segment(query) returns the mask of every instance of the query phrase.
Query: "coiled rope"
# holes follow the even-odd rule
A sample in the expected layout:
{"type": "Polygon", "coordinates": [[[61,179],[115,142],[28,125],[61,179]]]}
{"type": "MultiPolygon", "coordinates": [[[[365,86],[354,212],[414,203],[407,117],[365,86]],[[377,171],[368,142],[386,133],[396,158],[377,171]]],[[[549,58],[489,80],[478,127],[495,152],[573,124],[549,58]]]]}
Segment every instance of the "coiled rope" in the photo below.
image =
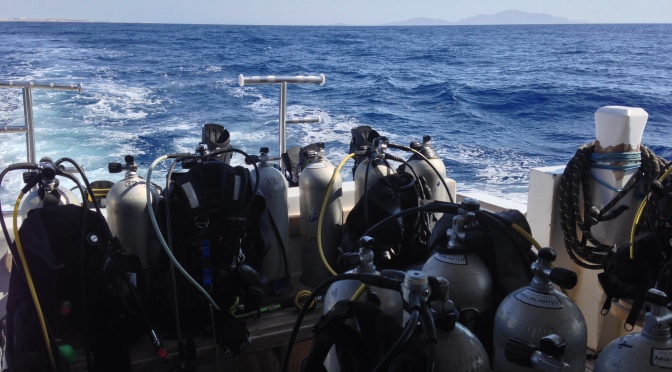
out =
{"type": "Polygon", "coordinates": [[[594,154],[595,143],[591,142],[580,147],[567,165],[561,179],[559,196],[558,198],[561,222],[566,248],[569,256],[576,264],[584,268],[596,270],[602,268],[602,263],[607,253],[612,250],[613,246],[604,244],[593,237],[590,229],[600,222],[614,219],[627,210],[628,206],[622,205],[614,210],[610,211],[627,193],[642,181],[646,187],[654,180],[666,163],[664,159],[657,156],[645,146],[641,145],[641,149],[639,154],[620,153],[616,154],[594,154]],[[639,168],[637,172],[622,189],[616,189],[608,186],[600,179],[595,181],[618,193],[601,211],[592,203],[590,183],[591,179],[590,171],[591,167],[624,171],[639,168]],[[624,163],[623,165],[607,166],[598,162],[615,161],[624,163]],[[580,194],[583,198],[583,216],[580,207],[580,194]],[[580,238],[577,231],[581,232],[580,238]],[[589,241],[593,246],[588,246],[589,241]]]}

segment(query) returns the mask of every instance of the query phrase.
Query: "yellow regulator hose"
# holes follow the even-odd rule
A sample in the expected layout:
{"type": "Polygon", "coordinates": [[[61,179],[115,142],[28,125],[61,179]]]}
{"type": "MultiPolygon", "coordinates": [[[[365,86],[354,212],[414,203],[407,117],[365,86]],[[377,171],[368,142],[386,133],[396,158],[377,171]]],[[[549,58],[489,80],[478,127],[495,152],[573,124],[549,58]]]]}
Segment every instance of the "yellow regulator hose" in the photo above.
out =
{"type": "Polygon", "coordinates": [[[57,372],[57,365],[53,354],[45,320],[36,291],[32,277],[30,273],[20,240],[18,226],[18,219],[19,205],[24,195],[21,191],[14,206],[13,221],[13,227],[16,247],[18,252],[27,281],[40,323],[48,355],[53,371],[57,372]]]}
{"type": "Polygon", "coordinates": [[[323,263],[329,272],[333,275],[337,275],[337,273],[332,269],[327,260],[324,254],[322,243],[322,228],[324,216],[326,209],[336,177],[336,176],[347,161],[356,155],[353,153],[347,156],[343,159],[339,165],[335,170],[329,182],[319,217],[318,221],[317,240],[319,253],[323,263]]]}
{"type": "Polygon", "coordinates": [[[538,251],[542,249],[541,245],[536,241],[536,239],[520,226],[512,222],[511,226],[513,229],[525,238],[534,246],[537,250],[538,251]]]}

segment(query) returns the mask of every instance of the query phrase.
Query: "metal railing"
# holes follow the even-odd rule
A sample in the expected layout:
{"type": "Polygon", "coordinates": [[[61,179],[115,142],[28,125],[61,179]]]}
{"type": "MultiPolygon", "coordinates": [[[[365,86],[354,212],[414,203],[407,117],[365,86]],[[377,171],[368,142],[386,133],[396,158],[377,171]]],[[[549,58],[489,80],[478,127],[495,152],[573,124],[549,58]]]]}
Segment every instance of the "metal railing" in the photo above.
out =
{"type": "Polygon", "coordinates": [[[238,78],[238,82],[241,87],[247,84],[280,84],[279,119],[279,156],[286,152],[286,124],[315,123],[321,121],[320,117],[309,117],[286,120],[286,104],[287,84],[320,84],[322,87],[326,81],[325,75],[321,74],[318,76],[256,76],[246,77],[240,74],[238,78]]]}
{"type": "Polygon", "coordinates": [[[32,89],[63,90],[75,90],[81,93],[82,89],[81,83],[76,85],[74,84],[66,85],[50,83],[42,84],[30,82],[0,81],[0,88],[20,88],[23,92],[23,102],[25,126],[8,126],[0,127],[0,133],[19,133],[26,132],[26,138],[27,160],[30,163],[36,163],[34,129],[32,98],[32,89]]]}

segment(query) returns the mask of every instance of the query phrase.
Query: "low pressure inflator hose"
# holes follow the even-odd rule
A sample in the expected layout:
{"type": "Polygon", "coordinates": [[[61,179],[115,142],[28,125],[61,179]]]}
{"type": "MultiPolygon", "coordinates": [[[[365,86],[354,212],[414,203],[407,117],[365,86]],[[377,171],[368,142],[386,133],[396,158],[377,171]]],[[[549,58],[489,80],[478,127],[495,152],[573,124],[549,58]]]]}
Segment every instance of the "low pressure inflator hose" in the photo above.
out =
{"type": "MultiPolygon", "coordinates": [[[[180,264],[171,251],[160,230],[151,202],[151,188],[147,186],[147,207],[149,216],[158,238],[165,252],[178,270],[187,280],[191,284],[199,291],[215,309],[220,310],[220,309],[216,303],[202,286],[192,277],[188,273],[180,264]]],[[[148,183],[151,182],[151,175],[154,167],[160,162],[170,157],[167,155],[163,155],[155,160],[149,167],[146,179],[148,183]]]]}

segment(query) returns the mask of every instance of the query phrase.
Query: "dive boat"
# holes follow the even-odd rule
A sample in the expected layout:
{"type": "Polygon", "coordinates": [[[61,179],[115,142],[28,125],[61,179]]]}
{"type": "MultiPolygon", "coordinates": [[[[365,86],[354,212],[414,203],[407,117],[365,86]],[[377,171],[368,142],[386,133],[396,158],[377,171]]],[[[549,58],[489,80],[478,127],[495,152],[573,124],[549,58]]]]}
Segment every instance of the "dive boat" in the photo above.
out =
{"type": "MultiPolygon", "coordinates": [[[[539,262],[532,267],[540,273],[550,271],[551,262],[576,272],[578,284],[565,292],[569,300],[577,304],[586,322],[585,350],[587,354],[597,355],[613,340],[624,335],[641,331],[642,319],[628,328],[628,314],[633,304],[626,299],[607,298],[597,277],[599,272],[584,259],[574,257],[575,251],[565,248],[568,237],[561,211],[569,213],[567,208],[562,209],[559,203],[581,204],[588,195],[598,211],[608,205],[613,210],[626,205],[625,212],[589,231],[595,240],[613,247],[631,239],[631,227],[640,217],[638,211],[644,195],[633,193],[619,196],[637,174],[639,167],[596,167],[591,170],[591,194],[584,194],[571,201],[561,199],[566,165],[531,169],[527,205],[478,193],[463,194],[457,190],[455,181],[444,177],[442,181],[448,191],[445,201],[460,207],[458,215],[473,215],[477,209],[494,214],[517,210],[529,223],[529,235],[538,243],[533,249],[535,253],[541,252],[540,247],[552,247],[556,251],[546,264],[539,262]],[[612,304],[605,312],[605,301],[612,304]]],[[[328,300],[323,293],[312,311],[302,311],[299,324],[296,318],[305,304],[304,300],[315,286],[306,285],[303,279],[302,245],[305,238],[302,234],[301,187],[288,187],[287,192],[288,266],[290,270],[291,290],[278,296],[264,297],[259,307],[248,314],[238,313],[237,319],[249,333],[248,342],[241,352],[226,353],[211,334],[194,337],[189,363],[185,363],[184,346],[174,334],[159,332],[154,342],[138,341],[128,349],[133,371],[220,370],[271,371],[282,369],[299,372],[304,359],[310,354],[314,344],[314,327],[323,317],[328,300]],[[282,362],[287,349],[292,350],[291,356],[282,362]]],[[[630,107],[610,106],[598,109],[595,115],[597,132],[596,151],[606,155],[597,162],[622,165],[628,161],[622,158],[606,156],[612,153],[639,153],[642,135],[648,115],[644,110],[630,107]]],[[[238,84],[281,84],[279,154],[287,153],[284,137],[285,124],[284,97],[287,83],[324,84],[324,75],[296,77],[241,77],[238,84]]],[[[72,85],[0,83],[2,87],[18,87],[23,89],[26,115],[26,127],[10,131],[26,131],[28,163],[35,163],[34,143],[30,89],[54,89],[81,90],[81,86],[72,85]]],[[[0,252],[0,319],[5,317],[12,257],[8,250],[8,243],[2,239],[0,252]]],[[[342,182],[340,195],[343,223],[358,204],[357,181],[342,182]]],[[[71,345],[74,357],[68,370],[83,371],[88,368],[81,341],[71,345]]],[[[8,236],[14,237],[13,225],[17,212],[2,211],[8,236]]],[[[533,354],[539,346],[530,351],[531,361],[546,358],[562,362],[562,355],[533,354]]],[[[404,284],[422,277],[422,268],[407,270],[404,284]]],[[[445,234],[454,233],[451,239],[458,240],[462,230],[450,224],[445,234]]],[[[593,358],[586,358],[585,370],[592,370],[593,358]]],[[[104,216],[110,221],[109,208],[99,208],[104,216]]],[[[92,198],[106,200],[107,190],[92,198]]],[[[151,170],[147,174],[147,182],[151,182],[151,170]]],[[[306,122],[317,120],[309,117],[306,122]]]]}

